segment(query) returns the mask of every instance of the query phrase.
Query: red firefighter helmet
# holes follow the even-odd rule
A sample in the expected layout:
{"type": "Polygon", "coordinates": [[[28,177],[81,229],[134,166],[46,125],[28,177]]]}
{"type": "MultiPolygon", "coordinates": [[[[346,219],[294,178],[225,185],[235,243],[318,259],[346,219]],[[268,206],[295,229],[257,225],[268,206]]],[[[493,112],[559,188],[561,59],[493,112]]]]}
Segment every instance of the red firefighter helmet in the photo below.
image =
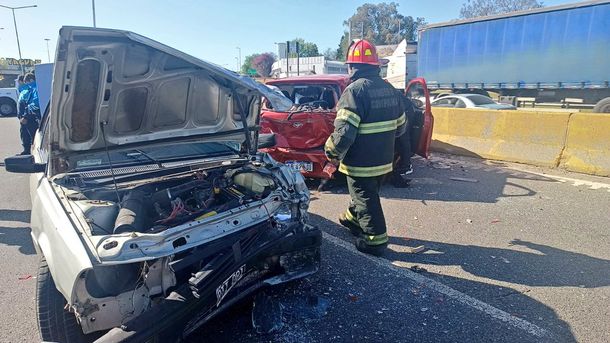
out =
{"type": "Polygon", "coordinates": [[[375,46],[366,40],[362,39],[363,40],[355,40],[350,46],[347,53],[346,64],[355,63],[375,65],[381,65],[380,61],[377,54],[375,46]]]}

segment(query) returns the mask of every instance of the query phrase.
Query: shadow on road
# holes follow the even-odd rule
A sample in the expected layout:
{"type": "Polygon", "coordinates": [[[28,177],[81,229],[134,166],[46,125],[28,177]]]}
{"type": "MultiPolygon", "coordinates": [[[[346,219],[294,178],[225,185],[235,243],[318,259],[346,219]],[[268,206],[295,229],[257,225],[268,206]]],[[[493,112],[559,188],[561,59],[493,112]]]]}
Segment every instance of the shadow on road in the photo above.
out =
{"type": "MultiPolygon", "coordinates": [[[[417,240],[406,239],[399,237],[390,237],[390,249],[383,258],[392,261],[398,261],[414,264],[459,265],[472,274],[492,279],[530,286],[569,286],[602,287],[610,284],[610,261],[601,260],[584,255],[522,241],[516,240],[512,242],[538,251],[533,253],[475,246],[465,246],[417,240]],[[409,254],[391,250],[393,244],[412,247],[425,244],[431,254],[424,253],[416,254],[409,254]],[[506,264],[505,259],[511,262],[506,264]]],[[[457,277],[433,273],[420,269],[421,274],[441,282],[464,293],[479,299],[510,314],[549,330],[562,342],[576,342],[568,323],[559,318],[553,309],[527,295],[528,290],[524,291],[457,277]]],[[[351,242],[353,238],[346,229],[335,223],[315,214],[310,214],[312,222],[335,236],[338,232],[342,238],[351,242]]],[[[499,341],[511,341],[503,339],[499,341]]]]}
{"type": "Polygon", "coordinates": [[[386,256],[389,260],[438,265],[456,265],[474,275],[491,279],[527,286],[596,288],[610,285],[610,261],[527,241],[516,239],[511,242],[511,246],[526,248],[530,251],[485,247],[473,245],[463,245],[417,240],[409,240],[399,237],[391,237],[390,244],[409,246],[425,245],[428,253],[418,254],[406,254],[399,251],[392,251],[386,256]]]}
{"type": "Polygon", "coordinates": [[[24,210],[4,209],[0,209],[0,221],[13,221],[25,223],[30,223],[31,211],[29,210],[24,210]]]}
{"type": "MultiPolygon", "coordinates": [[[[430,201],[465,202],[496,203],[501,198],[534,197],[538,192],[524,184],[529,181],[550,182],[558,182],[557,180],[538,175],[499,168],[503,163],[493,163],[498,166],[492,166],[481,163],[439,159],[426,160],[419,158],[413,158],[414,173],[408,176],[411,180],[410,187],[406,188],[396,188],[391,185],[388,176],[380,194],[382,198],[397,199],[407,199],[418,200],[425,204],[430,201]],[[462,180],[455,180],[451,178],[457,178],[462,180]]],[[[340,178],[329,183],[326,191],[338,194],[347,194],[345,181],[340,178]]],[[[316,182],[309,180],[310,187],[313,191],[318,186],[316,182]]]]}
{"type": "Polygon", "coordinates": [[[33,245],[30,233],[31,232],[30,228],[16,227],[18,228],[0,227],[0,245],[3,244],[9,246],[18,246],[21,253],[27,255],[35,255],[36,253],[33,245]]]}

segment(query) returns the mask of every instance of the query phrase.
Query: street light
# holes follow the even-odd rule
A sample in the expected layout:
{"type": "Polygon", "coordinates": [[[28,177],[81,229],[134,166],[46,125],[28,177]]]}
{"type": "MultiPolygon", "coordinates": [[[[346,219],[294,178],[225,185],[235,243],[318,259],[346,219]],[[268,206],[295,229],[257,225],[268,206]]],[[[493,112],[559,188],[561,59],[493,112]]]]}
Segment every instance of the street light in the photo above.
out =
{"type": "Polygon", "coordinates": [[[238,57],[237,56],[235,57],[236,63],[236,71],[238,74],[240,69],[238,57]]]}
{"type": "Polygon", "coordinates": [[[50,39],[48,38],[43,39],[46,41],[46,44],[48,59],[49,64],[51,61],[50,59],[49,44],[50,39]]]}
{"type": "Polygon", "coordinates": [[[24,6],[16,7],[10,7],[8,6],[0,5],[0,7],[8,9],[10,9],[12,12],[14,24],[16,36],[18,48],[19,58],[19,63],[22,74],[26,74],[22,63],[22,57],[20,47],[19,37],[17,27],[16,19],[15,14],[15,10],[29,8],[37,7],[37,5],[24,6]]]}
{"type": "Polygon", "coordinates": [[[239,54],[238,57],[239,55],[238,66],[238,73],[242,64],[241,63],[241,49],[240,47],[236,47],[236,50],[237,48],[239,54]]]}
{"type": "Polygon", "coordinates": [[[93,22],[93,26],[95,29],[96,25],[96,21],[95,4],[95,0],[92,0],[92,8],[93,22]]]}

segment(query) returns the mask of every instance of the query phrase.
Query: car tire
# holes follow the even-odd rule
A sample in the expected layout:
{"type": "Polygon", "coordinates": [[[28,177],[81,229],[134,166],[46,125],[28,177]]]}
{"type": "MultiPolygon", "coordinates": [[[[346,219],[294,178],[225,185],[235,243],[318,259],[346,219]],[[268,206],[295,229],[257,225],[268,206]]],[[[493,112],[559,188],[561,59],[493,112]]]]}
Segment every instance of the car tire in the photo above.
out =
{"type": "Polygon", "coordinates": [[[595,106],[593,110],[593,112],[600,113],[610,113],[610,96],[599,101],[595,106]]]}
{"type": "Polygon", "coordinates": [[[39,266],[37,282],[36,301],[36,307],[39,331],[42,341],[69,343],[75,343],[92,342],[95,337],[83,333],[81,327],[78,323],[74,314],[67,311],[64,308],[67,302],[63,296],[57,289],[50,272],[45,258],[42,256],[39,266]]]}
{"type": "Polygon", "coordinates": [[[16,105],[12,99],[2,98],[4,99],[0,99],[0,116],[7,116],[14,115],[18,112],[17,111],[16,105]]]}

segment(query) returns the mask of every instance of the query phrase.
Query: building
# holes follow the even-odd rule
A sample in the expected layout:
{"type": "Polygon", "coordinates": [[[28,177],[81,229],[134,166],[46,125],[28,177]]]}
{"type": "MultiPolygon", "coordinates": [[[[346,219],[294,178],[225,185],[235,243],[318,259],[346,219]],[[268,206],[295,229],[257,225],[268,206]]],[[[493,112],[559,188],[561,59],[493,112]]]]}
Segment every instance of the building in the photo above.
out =
{"type": "Polygon", "coordinates": [[[326,74],[348,74],[347,66],[343,62],[327,60],[324,56],[317,56],[315,57],[307,57],[293,58],[281,58],[273,64],[271,76],[275,78],[282,78],[303,75],[326,74]]]}

